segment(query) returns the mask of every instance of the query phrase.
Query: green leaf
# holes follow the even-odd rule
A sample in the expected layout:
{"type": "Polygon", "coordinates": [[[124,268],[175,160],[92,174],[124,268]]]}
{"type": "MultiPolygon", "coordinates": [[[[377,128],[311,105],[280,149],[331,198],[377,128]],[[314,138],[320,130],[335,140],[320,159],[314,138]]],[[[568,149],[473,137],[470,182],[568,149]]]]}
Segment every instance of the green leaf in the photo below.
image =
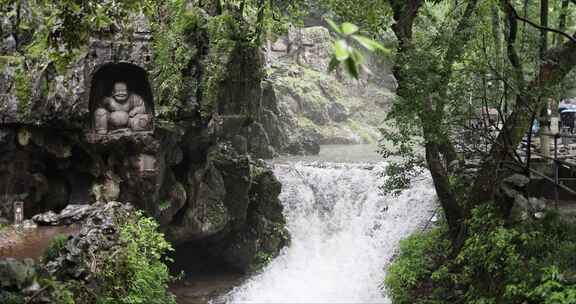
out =
{"type": "Polygon", "coordinates": [[[334,57],[332,57],[329,63],[328,70],[330,72],[332,72],[339,66],[340,62],[334,57]]]}
{"type": "Polygon", "coordinates": [[[332,29],[335,32],[340,35],[343,35],[343,33],[339,26],[333,21],[331,19],[327,18],[325,19],[328,24],[332,29]]]}
{"type": "Polygon", "coordinates": [[[76,3],[72,2],[68,2],[68,7],[74,14],[78,14],[81,13],[82,9],[82,7],[76,3]]]}
{"type": "Polygon", "coordinates": [[[343,35],[346,36],[347,36],[351,35],[355,33],[359,30],[358,26],[355,25],[347,22],[344,22],[341,26],[343,35]]]}
{"type": "Polygon", "coordinates": [[[341,39],[336,41],[334,45],[335,53],[335,58],[339,61],[343,61],[349,58],[350,54],[348,50],[348,46],[347,42],[343,39],[341,39]]]}
{"type": "Polygon", "coordinates": [[[364,56],[358,51],[354,49],[353,49],[350,55],[352,60],[354,61],[356,65],[358,65],[362,64],[364,60],[364,56]]]}
{"type": "Polygon", "coordinates": [[[353,58],[348,58],[345,62],[345,66],[346,70],[350,75],[356,79],[360,78],[359,77],[359,71],[358,66],[354,60],[351,59],[353,58]]]}
{"type": "Polygon", "coordinates": [[[373,52],[378,50],[384,52],[390,52],[383,45],[378,42],[366,37],[358,35],[352,35],[352,38],[362,45],[362,46],[368,50],[373,52]]]}

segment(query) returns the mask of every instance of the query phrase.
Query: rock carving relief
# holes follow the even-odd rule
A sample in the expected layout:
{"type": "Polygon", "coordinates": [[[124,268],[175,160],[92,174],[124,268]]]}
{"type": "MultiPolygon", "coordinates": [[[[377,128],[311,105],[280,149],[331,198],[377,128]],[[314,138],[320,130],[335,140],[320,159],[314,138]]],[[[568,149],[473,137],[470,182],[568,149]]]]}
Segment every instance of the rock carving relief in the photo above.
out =
{"type": "Polygon", "coordinates": [[[119,130],[142,131],[147,131],[151,129],[151,120],[150,116],[147,112],[145,104],[142,97],[129,91],[126,83],[122,82],[116,82],[113,87],[112,95],[104,99],[94,113],[95,129],[98,134],[106,134],[110,131],[119,130]]]}
{"type": "Polygon", "coordinates": [[[146,78],[145,72],[138,67],[127,64],[115,64],[101,68],[94,76],[93,81],[91,98],[93,122],[93,129],[97,134],[102,135],[126,132],[136,132],[151,131],[153,126],[153,120],[150,88],[146,78]]]}

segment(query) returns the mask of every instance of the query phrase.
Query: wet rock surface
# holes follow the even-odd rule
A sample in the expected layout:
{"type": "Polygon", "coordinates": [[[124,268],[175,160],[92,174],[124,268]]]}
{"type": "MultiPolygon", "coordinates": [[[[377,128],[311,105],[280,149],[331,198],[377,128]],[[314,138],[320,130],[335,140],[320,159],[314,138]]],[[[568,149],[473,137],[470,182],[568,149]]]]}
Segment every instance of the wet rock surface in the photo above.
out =
{"type": "Polygon", "coordinates": [[[33,216],[32,220],[39,225],[50,225],[54,226],[63,225],[68,225],[79,222],[83,220],[89,216],[99,208],[95,205],[68,205],[58,214],[54,213],[56,212],[51,211],[33,216]]]}
{"type": "Polygon", "coordinates": [[[272,139],[271,143],[277,152],[293,154],[318,154],[318,146],[325,144],[349,144],[374,143],[379,137],[378,128],[383,122],[394,95],[394,80],[383,64],[371,61],[370,65],[382,65],[376,70],[383,71],[382,75],[372,75],[359,81],[353,81],[340,71],[330,74],[327,67],[331,54],[331,38],[327,29],[320,26],[303,28],[290,28],[287,36],[269,43],[266,57],[271,73],[264,86],[263,97],[264,116],[263,125],[272,139]]]}
{"type": "MultiPolygon", "coordinates": [[[[167,45],[172,50],[181,46],[181,51],[194,54],[182,72],[182,87],[169,88],[177,100],[165,100],[165,91],[160,92],[157,77],[153,77],[163,65],[170,66],[176,62],[156,62],[155,46],[149,20],[143,15],[130,16],[127,21],[130,32],[94,32],[87,45],[73,58],[67,68],[24,69],[16,63],[0,66],[0,194],[0,217],[12,222],[14,201],[23,201],[25,215],[39,225],[54,226],[82,222],[98,213],[99,203],[114,201],[127,202],[159,221],[174,244],[196,241],[222,246],[241,231],[255,229],[247,216],[253,203],[250,199],[253,183],[252,171],[269,170],[252,160],[276,156],[275,144],[284,136],[283,130],[267,128],[275,117],[263,106],[262,85],[264,59],[258,47],[246,47],[244,37],[229,34],[244,27],[244,21],[230,12],[212,11],[210,4],[198,5],[190,2],[188,13],[197,17],[199,24],[212,25],[195,28],[189,35],[203,39],[193,39],[184,45],[167,45]],[[96,122],[97,110],[118,91],[113,88],[120,82],[125,83],[128,96],[140,96],[138,103],[152,119],[144,131],[131,127],[106,130],[106,134],[96,129],[104,120],[96,122]],[[228,18],[236,18],[230,25],[238,28],[219,27],[228,18]],[[21,83],[34,85],[24,88],[21,83]]],[[[0,56],[20,56],[17,52],[30,41],[31,33],[16,26],[14,18],[3,15],[0,19],[2,40],[8,42],[0,48],[0,56]],[[21,46],[10,43],[16,35],[21,46]]],[[[107,110],[117,112],[114,121],[132,113],[133,104],[126,107],[115,103],[107,110]]],[[[35,18],[24,4],[18,8],[22,18],[35,18]]],[[[317,146],[306,143],[296,150],[317,150],[317,146]]]]}
{"type": "MultiPolygon", "coordinates": [[[[171,52],[193,54],[183,68],[174,73],[182,73],[180,86],[161,91],[163,78],[157,76],[160,68],[178,63],[172,62],[155,62],[159,58],[149,20],[142,15],[130,16],[125,32],[119,32],[120,28],[94,32],[87,45],[74,55],[68,67],[56,69],[52,64],[39,69],[15,62],[0,66],[0,218],[12,223],[15,201],[23,202],[25,218],[40,226],[82,225],[81,232],[65,241],[65,247],[43,265],[42,270],[58,278],[79,280],[90,286],[95,263],[89,257],[98,253],[109,252],[121,245],[113,218],[141,210],[161,223],[161,229],[173,244],[192,244],[197,247],[208,248],[211,255],[232,264],[241,272],[253,271],[265,263],[257,255],[275,256],[288,241],[281,206],[277,199],[280,187],[268,167],[255,159],[272,157],[278,154],[287,137],[285,130],[274,126],[279,117],[264,105],[263,77],[264,57],[259,47],[247,47],[243,33],[245,24],[236,13],[212,8],[212,4],[190,3],[187,13],[196,17],[199,25],[184,38],[185,44],[164,46],[171,52]],[[125,81],[129,92],[141,96],[150,119],[144,131],[118,123],[118,129],[97,132],[96,115],[103,99],[111,96],[112,86],[117,81],[125,81]]],[[[19,28],[11,16],[0,16],[1,35],[0,57],[20,56],[33,34],[31,30],[19,28]]],[[[295,150],[313,152],[319,149],[316,139],[304,136],[295,150]]],[[[115,104],[106,115],[116,115],[114,122],[124,122],[128,111],[115,104]]],[[[25,4],[18,8],[21,18],[36,18],[25,4]]],[[[346,112],[336,107],[331,115],[343,120],[346,112]]],[[[170,27],[170,17],[161,21],[170,27]]]]}
{"type": "Polygon", "coordinates": [[[90,212],[85,212],[85,217],[82,223],[82,227],[78,234],[71,237],[66,243],[63,249],[53,258],[45,263],[45,270],[59,278],[63,279],[72,278],[77,279],[90,280],[91,274],[94,270],[89,257],[93,257],[99,255],[103,250],[112,253],[116,250],[114,249],[123,246],[119,234],[119,228],[117,225],[118,218],[128,219],[130,215],[134,210],[133,206],[117,202],[108,202],[110,203],[94,205],[90,212]]]}

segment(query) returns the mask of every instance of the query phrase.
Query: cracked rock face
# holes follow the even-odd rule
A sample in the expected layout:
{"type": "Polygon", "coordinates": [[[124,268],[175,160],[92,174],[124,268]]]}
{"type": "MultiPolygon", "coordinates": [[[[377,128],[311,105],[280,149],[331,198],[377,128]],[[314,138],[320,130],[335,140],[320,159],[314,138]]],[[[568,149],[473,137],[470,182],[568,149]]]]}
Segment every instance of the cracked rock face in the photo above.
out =
{"type": "MultiPolygon", "coordinates": [[[[128,203],[154,217],[174,243],[217,239],[223,242],[230,242],[253,226],[247,215],[255,203],[248,197],[254,186],[252,172],[266,169],[251,158],[268,158],[277,154],[272,144],[280,134],[273,134],[265,126],[262,103],[262,55],[258,48],[246,49],[243,44],[230,39],[230,49],[225,52],[210,43],[219,39],[209,39],[212,34],[204,27],[198,29],[196,45],[187,44],[182,47],[194,54],[184,78],[186,94],[176,105],[163,103],[156,89],[160,86],[152,76],[156,66],[152,33],[148,21],[142,16],[133,16],[130,25],[131,33],[100,33],[91,38],[85,49],[64,72],[50,65],[22,72],[20,66],[8,64],[0,67],[0,218],[13,219],[13,201],[24,201],[24,215],[42,225],[60,225],[84,220],[95,212],[92,205],[114,201],[128,203]],[[127,81],[128,89],[143,97],[153,119],[153,128],[144,132],[119,130],[102,134],[95,133],[94,114],[101,97],[110,96],[113,80],[127,81]],[[208,100],[199,89],[209,85],[215,100],[208,100]],[[17,82],[23,79],[31,86],[24,90],[17,82]],[[217,71],[225,78],[212,80],[217,71]]],[[[0,20],[0,39],[9,42],[17,31],[13,18],[2,16],[0,20]]],[[[21,45],[3,44],[0,48],[0,56],[12,56],[16,50],[25,47],[31,38],[19,32],[21,45]]],[[[195,8],[202,22],[220,22],[220,16],[195,8]]],[[[249,268],[248,264],[240,262],[241,268],[249,268]]],[[[121,111],[130,115],[130,108],[121,111]]],[[[230,244],[216,244],[223,248],[230,244]]],[[[280,246],[270,251],[279,251],[280,246]]]]}
{"type": "Polygon", "coordinates": [[[46,263],[45,268],[51,274],[64,279],[69,278],[80,279],[90,281],[92,269],[88,257],[100,255],[102,251],[114,252],[114,249],[124,245],[120,242],[119,229],[116,225],[119,219],[128,219],[133,211],[133,207],[129,204],[125,204],[117,202],[110,202],[105,204],[98,204],[89,207],[83,206],[77,206],[72,208],[68,211],[60,213],[57,217],[61,220],[67,219],[70,221],[77,219],[82,225],[80,232],[69,239],[56,257],[46,263]],[[71,216],[72,211],[76,211],[76,216],[80,215],[83,218],[71,216]]]}

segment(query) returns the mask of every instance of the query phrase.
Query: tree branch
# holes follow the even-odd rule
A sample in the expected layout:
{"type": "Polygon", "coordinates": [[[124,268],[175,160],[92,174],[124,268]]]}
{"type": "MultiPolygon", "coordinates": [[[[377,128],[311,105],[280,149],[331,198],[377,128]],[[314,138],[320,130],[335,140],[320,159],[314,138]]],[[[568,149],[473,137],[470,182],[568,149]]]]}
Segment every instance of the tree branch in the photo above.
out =
{"type": "MultiPolygon", "coordinates": [[[[534,22],[520,16],[519,15],[513,7],[512,9],[515,18],[528,24],[540,30],[543,30],[555,33],[565,37],[574,43],[576,43],[576,39],[572,36],[562,31],[555,29],[547,27],[542,26],[534,22]]],[[[576,3],[576,0],[571,0],[575,3],[576,3]]]]}

